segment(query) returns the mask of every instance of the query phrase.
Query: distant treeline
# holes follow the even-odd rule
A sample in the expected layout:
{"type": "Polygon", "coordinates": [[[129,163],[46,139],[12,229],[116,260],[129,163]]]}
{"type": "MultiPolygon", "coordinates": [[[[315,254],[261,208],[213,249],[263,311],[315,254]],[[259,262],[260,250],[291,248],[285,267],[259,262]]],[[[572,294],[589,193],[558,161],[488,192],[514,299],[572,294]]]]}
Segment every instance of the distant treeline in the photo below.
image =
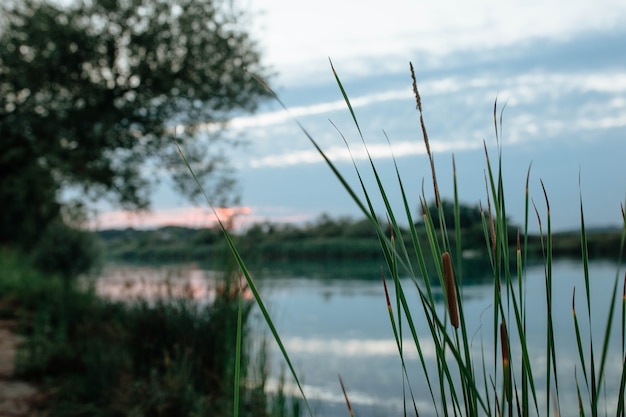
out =
{"type": "MultiPolygon", "coordinates": [[[[315,221],[305,224],[285,224],[266,222],[255,224],[244,231],[233,234],[239,251],[250,261],[309,261],[382,260],[380,244],[374,229],[367,219],[355,220],[347,217],[333,218],[323,215],[315,221]]],[[[227,250],[222,232],[217,228],[192,228],[168,226],[151,230],[124,229],[98,231],[109,258],[128,261],[169,262],[200,261],[210,261],[223,258],[227,250]]],[[[588,250],[591,258],[617,258],[619,254],[621,229],[587,230],[588,250]]],[[[475,258],[488,257],[484,230],[481,222],[473,221],[465,224],[462,220],[461,237],[463,250],[475,258]]],[[[581,237],[578,231],[552,234],[552,256],[579,258],[581,254],[581,237]]],[[[542,257],[542,252],[547,246],[546,236],[528,235],[527,255],[532,258],[542,257]]],[[[424,248],[428,247],[425,229],[419,222],[416,226],[418,239],[424,248]]],[[[509,245],[517,246],[518,226],[509,226],[509,245]]],[[[407,228],[395,235],[396,241],[401,237],[407,241],[407,248],[412,235],[407,228]]],[[[448,239],[455,248],[455,235],[450,222],[448,239]]]]}

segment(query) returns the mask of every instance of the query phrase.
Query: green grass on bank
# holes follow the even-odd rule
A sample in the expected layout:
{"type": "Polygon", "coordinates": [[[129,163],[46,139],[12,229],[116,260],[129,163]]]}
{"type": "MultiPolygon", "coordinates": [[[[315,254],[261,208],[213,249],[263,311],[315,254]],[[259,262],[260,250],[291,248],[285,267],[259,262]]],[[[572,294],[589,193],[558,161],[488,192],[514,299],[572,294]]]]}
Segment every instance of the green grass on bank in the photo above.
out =
{"type": "MultiPolygon", "coordinates": [[[[45,276],[29,266],[26,259],[5,248],[0,253],[0,317],[18,321],[17,330],[25,337],[25,342],[18,350],[17,377],[38,383],[45,394],[40,405],[52,416],[231,416],[233,412],[238,306],[237,298],[224,295],[208,306],[199,306],[190,300],[174,299],[153,302],[141,301],[126,303],[105,301],[67,281],[55,276],[45,276]]],[[[243,303],[241,368],[239,372],[239,416],[271,416],[294,415],[293,404],[281,393],[275,396],[264,392],[268,377],[265,352],[261,350],[252,351],[246,324],[252,305],[243,303]]]]}

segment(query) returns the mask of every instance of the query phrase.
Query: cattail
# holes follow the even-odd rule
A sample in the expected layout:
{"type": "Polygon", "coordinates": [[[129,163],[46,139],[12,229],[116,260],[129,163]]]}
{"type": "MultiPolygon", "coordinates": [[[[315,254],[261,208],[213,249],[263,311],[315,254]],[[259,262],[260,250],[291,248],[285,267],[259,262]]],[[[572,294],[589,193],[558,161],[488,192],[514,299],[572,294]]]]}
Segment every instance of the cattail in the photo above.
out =
{"type": "Polygon", "coordinates": [[[415,96],[416,102],[416,106],[418,110],[420,117],[420,124],[428,158],[430,163],[433,183],[435,201],[435,205],[438,209],[440,206],[440,196],[438,187],[437,183],[436,174],[433,156],[430,149],[429,140],[423,116],[422,108],[421,99],[417,86],[416,78],[414,69],[412,63],[410,63],[410,69],[412,80],[413,91],[415,96]]]}
{"type": "Polygon", "coordinates": [[[410,69],[412,80],[412,84],[414,95],[416,99],[416,107],[421,113],[422,109],[421,102],[421,98],[418,91],[414,68],[411,62],[410,63],[410,69]]]}
{"type": "Polygon", "coordinates": [[[450,316],[451,323],[455,328],[459,328],[459,320],[455,286],[454,275],[450,256],[448,252],[444,252],[442,255],[442,260],[444,277],[444,281],[449,314],[450,316]]]}
{"type": "Polygon", "coordinates": [[[503,321],[500,325],[500,331],[501,347],[503,368],[505,392],[507,400],[510,402],[512,393],[511,388],[510,357],[509,352],[508,335],[505,322],[503,321]]]}
{"type": "MultiPolygon", "coordinates": [[[[487,177],[485,172],[485,185],[487,197],[487,209],[489,224],[489,232],[490,240],[492,251],[495,257],[496,249],[496,241],[495,224],[491,208],[491,203],[489,195],[489,191],[487,177]]],[[[485,143],[485,152],[487,152],[486,145],[485,143]]]]}
{"type": "Polygon", "coordinates": [[[389,295],[386,283],[386,278],[385,280],[384,272],[381,265],[381,275],[385,293],[387,306],[389,312],[393,317],[393,313],[389,295]]]}
{"type": "Polygon", "coordinates": [[[495,257],[496,249],[496,239],[495,226],[494,219],[492,215],[490,199],[488,197],[488,204],[489,226],[490,236],[491,240],[492,250],[495,257]]]}

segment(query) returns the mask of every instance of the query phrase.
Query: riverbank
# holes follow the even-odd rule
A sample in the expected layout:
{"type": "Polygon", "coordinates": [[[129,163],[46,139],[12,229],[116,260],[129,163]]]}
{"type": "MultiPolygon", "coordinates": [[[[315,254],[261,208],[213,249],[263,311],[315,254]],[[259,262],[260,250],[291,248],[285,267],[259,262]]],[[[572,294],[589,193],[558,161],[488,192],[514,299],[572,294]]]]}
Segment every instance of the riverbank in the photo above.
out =
{"type": "Polygon", "coordinates": [[[229,416],[237,403],[241,416],[277,416],[292,415],[285,410],[277,411],[274,402],[275,395],[264,392],[267,374],[262,367],[264,352],[256,349],[249,343],[247,321],[251,307],[250,303],[243,303],[241,369],[237,375],[235,367],[239,304],[235,291],[227,291],[230,281],[224,281],[226,290],[219,294],[212,303],[200,305],[184,295],[156,300],[137,299],[131,302],[116,302],[99,298],[90,290],[57,276],[45,276],[30,267],[25,258],[4,249],[0,253],[0,317],[8,326],[2,333],[4,375],[2,382],[14,392],[6,400],[13,408],[0,416],[33,415],[34,409],[21,408],[33,403],[55,417],[141,415],[160,417],[212,415],[229,416]],[[235,380],[240,380],[238,403],[234,402],[235,380]],[[40,395],[32,387],[40,387],[40,395]]]}
{"type": "Polygon", "coordinates": [[[36,385],[15,377],[15,369],[17,352],[21,343],[23,342],[23,338],[16,334],[15,329],[18,323],[14,320],[0,320],[0,417],[33,417],[45,415],[39,410],[37,410],[37,405],[43,398],[41,393],[36,385]]]}

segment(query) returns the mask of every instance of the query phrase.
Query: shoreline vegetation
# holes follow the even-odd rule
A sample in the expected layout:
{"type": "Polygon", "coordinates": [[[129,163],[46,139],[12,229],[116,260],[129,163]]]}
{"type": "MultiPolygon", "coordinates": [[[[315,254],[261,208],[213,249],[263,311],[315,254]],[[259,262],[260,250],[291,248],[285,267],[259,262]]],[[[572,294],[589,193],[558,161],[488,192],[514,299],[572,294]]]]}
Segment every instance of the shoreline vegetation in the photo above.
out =
{"type": "Polygon", "coordinates": [[[295,416],[299,414],[297,401],[292,401],[281,392],[267,393],[266,388],[269,379],[266,346],[251,339],[247,320],[253,304],[248,302],[240,303],[233,288],[237,281],[225,266],[221,289],[212,303],[200,305],[185,294],[158,299],[107,300],[96,295],[92,288],[81,285],[81,281],[60,275],[47,274],[32,267],[27,258],[8,248],[0,248],[0,320],[13,322],[12,330],[23,342],[17,346],[13,371],[6,382],[28,383],[38,388],[40,393],[33,397],[29,412],[59,417],[82,416],[110,417],[136,415],[147,416],[231,416],[236,403],[240,416],[295,416]],[[235,350],[236,338],[241,345],[239,375],[235,374],[235,350]],[[234,381],[238,381],[239,401],[234,403],[234,381]]]}
{"type": "MultiPolygon", "coordinates": [[[[264,223],[255,225],[246,231],[233,235],[239,250],[247,261],[254,263],[267,262],[278,264],[294,262],[358,262],[363,261],[384,262],[379,240],[368,220],[354,220],[347,218],[332,219],[323,215],[317,222],[303,225],[264,223]]],[[[205,262],[222,258],[227,249],[220,228],[194,228],[175,226],[166,226],[154,229],[109,229],[95,232],[103,242],[106,260],[138,263],[205,262]]],[[[587,229],[588,259],[618,260],[620,253],[621,227],[587,229]]],[[[552,232],[552,253],[554,257],[581,259],[580,231],[552,232]]],[[[460,234],[465,248],[463,255],[465,260],[479,262],[488,258],[482,226],[463,229],[460,234]]],[[[528,234],[526,253],[530,262],[542,260],[542,243],[540,234],[528,234]]],[[[514,249],[517,244],[517,228],[509,225],[509,247],[514,249]]],[[[425,247],[428,242],[428,237],[424,231],[417,236],[425,247]]],[[[455,235],[448,236],[453,246],[455,235]]],[[[401,235],[409,237],[410,233],[406,232],[401,235]]]]}

